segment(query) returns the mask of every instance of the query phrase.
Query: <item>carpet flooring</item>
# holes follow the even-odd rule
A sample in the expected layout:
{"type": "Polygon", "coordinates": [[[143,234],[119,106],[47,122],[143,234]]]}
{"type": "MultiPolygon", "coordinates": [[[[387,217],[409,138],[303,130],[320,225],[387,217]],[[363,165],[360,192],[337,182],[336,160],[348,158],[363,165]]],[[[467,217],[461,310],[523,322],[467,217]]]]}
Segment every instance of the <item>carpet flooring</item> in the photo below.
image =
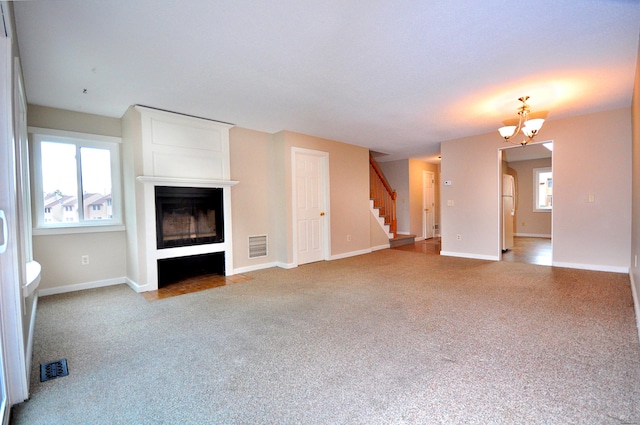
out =
{"type": "Polygon", "coordinates": [[[274,268],[248,273],[252,280],[152,302],[123,285],[45,297],[40,300],[36,328],[30,400],[12,408],[12,424],[520,424],[640,424],[640,350],[628,275],[558,268],[518,263],[479,261],[388,249],[347,259],[310,264],[289,270],[274,268]],[[70,376],[39,383],[39,364],[66,358],[70,376]]]}

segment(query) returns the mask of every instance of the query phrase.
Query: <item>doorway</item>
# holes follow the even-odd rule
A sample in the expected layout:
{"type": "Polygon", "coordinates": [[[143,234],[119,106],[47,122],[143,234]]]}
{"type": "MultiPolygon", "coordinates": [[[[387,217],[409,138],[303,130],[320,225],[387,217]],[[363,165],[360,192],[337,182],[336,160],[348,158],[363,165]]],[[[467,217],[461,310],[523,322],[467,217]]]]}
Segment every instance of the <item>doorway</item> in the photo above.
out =
{"type": "Polygon", "coordinates": [[[430,239],[434,237],[434,210],[435,206],[434,185],[435,182],[434,173],[430,171],[423,170],[422,178],[423,184],[423,239],[430,239]]]}
{"type": "Polygon", "coordinates": [[[294,263],[298,265],[327,260],[329,256],[329,228],[328,165],[328,153],[293,147],[292,152],[292,191],[293,241],[294,263]]]}
{"type": "Polygon", "coordinates": [[[553,180],[552,175],[553,145],[551,141],[528,144],[526,147],[517,146],[502,148],[499,153],[500,187],[500,231],[500,257],[502,261],[512,261],[543,265],[552,265],[552,232],[553,180]]]}

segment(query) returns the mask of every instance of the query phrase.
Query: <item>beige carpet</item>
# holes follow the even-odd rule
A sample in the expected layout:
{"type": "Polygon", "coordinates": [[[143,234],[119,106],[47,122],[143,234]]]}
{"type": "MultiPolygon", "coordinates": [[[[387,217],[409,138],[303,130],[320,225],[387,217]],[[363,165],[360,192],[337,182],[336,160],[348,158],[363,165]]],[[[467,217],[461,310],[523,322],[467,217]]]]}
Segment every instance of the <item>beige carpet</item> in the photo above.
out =
{"type": "Polygon", "coordinates": [[[640,351],[628,275],[583,271],[515,263],[479,261],[392,250],[386,250],[347,259],[306,265],[293,270],[271,269],[249,273],[253,280],[151,303],[125,285],[41,298],[36,326],[32,399],[14,408],[13,424],[600,424],[640,424],[640,351]],[[71,375],[40,384],[38,364],[66,357],[71,375]]]}

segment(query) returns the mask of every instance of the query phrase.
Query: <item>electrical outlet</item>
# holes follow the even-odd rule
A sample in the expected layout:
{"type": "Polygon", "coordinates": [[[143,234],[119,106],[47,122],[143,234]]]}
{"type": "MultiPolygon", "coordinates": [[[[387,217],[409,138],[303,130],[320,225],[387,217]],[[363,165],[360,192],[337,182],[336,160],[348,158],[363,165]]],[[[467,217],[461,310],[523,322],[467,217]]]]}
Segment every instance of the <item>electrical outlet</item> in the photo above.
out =
{"type": "Polygon", "coordinates": [[[463,237],[459,234],[456,235],[456,240],[461,240],[462,238],[463,237]]]}
{"type": "Polygon", "coordinates": [[[637,267],[638,263],[638,258],[637,253],[634,258],[634,267],[637,267]]]}
{"type": "Polygon", "coordinates": [[[347,241],[350,242],[351,240],[351,235],[347,235],[347,241]]]}
{"type": "Polygon", "coordinates": [[[523,220],[522,225],[522,227],[525,227],[525,223],[523,220]]]}
{"type": "Polygon", "coordinates": [[[88,255],[85,255],[81,256],[81,264],[84,265],[88,265],[89,263],[89,257],[88,255]]]}

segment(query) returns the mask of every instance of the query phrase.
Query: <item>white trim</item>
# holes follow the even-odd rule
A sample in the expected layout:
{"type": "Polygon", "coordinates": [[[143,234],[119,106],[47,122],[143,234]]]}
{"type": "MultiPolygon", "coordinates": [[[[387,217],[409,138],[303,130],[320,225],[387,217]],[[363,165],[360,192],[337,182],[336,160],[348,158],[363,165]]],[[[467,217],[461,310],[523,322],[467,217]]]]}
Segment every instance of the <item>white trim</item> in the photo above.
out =
{"type": "Polygon", "coordinates": [[[298,266],[297,264],[293,263],[288,263],[276,262],[277,267],[285,269],[290,269],[297,268],[298,266]]]}
{"type": "Polygon", "coordinates": [[[125,279],[125,283],[133,290],[137,293],[146,292],[146,291],[150,291],[153,289],[150,284],[144,285],[139,285],[138,283],[127,277],[125,279]]]}
{"type": "MultiPolygon", "coordinates": [[[[67,131],[29,127],[33,157],[33,186],[35,190],[35,223],[34,230],[54,229],[63,228],[68,229],[78,227],[123,226],[124,214],[122,187],[122,177],[120,145],[122,144],[122,139],[118,137],[95,135],[67,131]],[[43,192],[43,179],[41,162],[42,158],[42,152],[41,147],[43,142],[52,142],[74,146],[76,150],[77,182],[78,183],[76,196],[78,208],[78,221],[73,223],[61,222],[49,223],[45,222],[45,210],[43,192]],[[81,190],[82,172],[80,156],[80,149],[85,148],[95,148],[109,151],[110,159],[112,214],[112,218],[107,218],[103,220],[90,220],[84,217],[84,199],[81,190]]],[[[37,231],[32,234],[39,234],[37,231]]]]}
{"type": "Polygon", "coordinates": [[[465,253],[445,251],[440,251],[440,256],[447,256],[464,258],[484,260],[499,261],[499,257],[497,256],[485,255],[481,255],[469,253],[465,253]]]}
{"type": "Polygon", "coordinates": [[[551,266],[558,267],[569,268],[585,270],[598,271],[620,273],[629,273],[629,267],[598,265],[574,263],[557,262],[553,261],[551,266]]]}
{"type": "MultiPolygon", "coordinates": [[[[26,358],[31,366],[32,355],[33,351],[33,345],[35,329],[36,317],[37,308],[39,297],[38,292],[34,296],[33,301],[30,321],[28,337],[27,338],[27,343],[26,358]]],[[[26,368],[27,376],[27,381],[30,382],[31,367],[26,368]]]]}
{"type": "Polygon", "coordinates": [[[546,208],[540,208],[539,203],[540,201],[538,197],[540,189],[539,188],[540,183],[540,179],[539,175],[543,173],[552,173],[553,174],[552,167],[539,167],[537,168],[533,168],[533,212],[545,212],[549,213],[552,212],[552,207],[546,208]]]}
{"type": "Polygon", "coordinates": [[[637,287],[636,286],[633,273],[630,270],[629,274],[632,293],[634,304],[634,308],[635,312],[636,322],[638,333],[640,339],[640,301],[638,297],[639,296],[637,287]]]}
{"type": "Polygon", "coordinates": [[[109,286],[112,286],[120,284],[129,283],[127,277],[121,277],[119,278],[115,278],[69,285],[61,286],[50,288],[46,288],[39,290],[39,296],[47,296],[71,292],[82,290],[91,289],[109,286]]]}
{"type": "Polygon", "coordinates": [[[524,237],[543,238],[552,238],[552,235],[550,234],[543,234],[523,233],[514,233],[514,236],[517,237],[524,237]]]}
{"type": "Polygon", "coordinates": [[[634,304],[634,308],[635,312],[636,322],[638,333],[640,339],[640,301],[638,297],[639,296],[637,287],[635,282],[633,273],[630,270],[629,274],[632,293],[634,304]]]}
{"type": "Polygon", "coordinates": [[[279,266],[278,265],[278,263],[274,262],[268,262],[270,263],[255,264],[257,265],[247,266],[233,269],[234,274],[240,274],[255,271],[271,268],[279,266]]]}
{"type": "Polygon", "coordinates": [[[98,141],[105,142],[122,144],[122,138],[120,137],[86,133],[63,130],[51,129],[39,127],[28,126],[28,133],[41,135],[52,136],[71,139],[75,139],[85,141],[98,141]]]}
{"type": "Polygon", "coordinates": [[[374,246],[370,248],[372,252],[385,249],[389,249],[390,248],[390,244],[384,244],[382,245],[374,246]]]}
{"type": "Polygon", "coordinates": [[[35,236],[60,235],[63,234],[97,233],[126,231],[125,225],[121,224],[117,225],[109,224],[103,225],[80,225],[72,227],[42,228],[33,228],[31,233],[35,236]]]}
{"type": "Polygon", "coordinates": [[[167,184],[173,186],[183,186],[206,187],[221,187],[234,186],[240,182],[239,181],[227,180],[199,179],[185,178],[161,177],[147,176],[139,176],[135,179],[141,182],[157,185],[167,184]]]}
{"type": "Polygon", "coordinates": [[[345,253],[333,255],[330,258],[330,260],[335,260],[347,258],[360,255],[367,254],[371,253],[372,252],[370,248],[366,249],[357,251],[353,251],[345,253]]]}

